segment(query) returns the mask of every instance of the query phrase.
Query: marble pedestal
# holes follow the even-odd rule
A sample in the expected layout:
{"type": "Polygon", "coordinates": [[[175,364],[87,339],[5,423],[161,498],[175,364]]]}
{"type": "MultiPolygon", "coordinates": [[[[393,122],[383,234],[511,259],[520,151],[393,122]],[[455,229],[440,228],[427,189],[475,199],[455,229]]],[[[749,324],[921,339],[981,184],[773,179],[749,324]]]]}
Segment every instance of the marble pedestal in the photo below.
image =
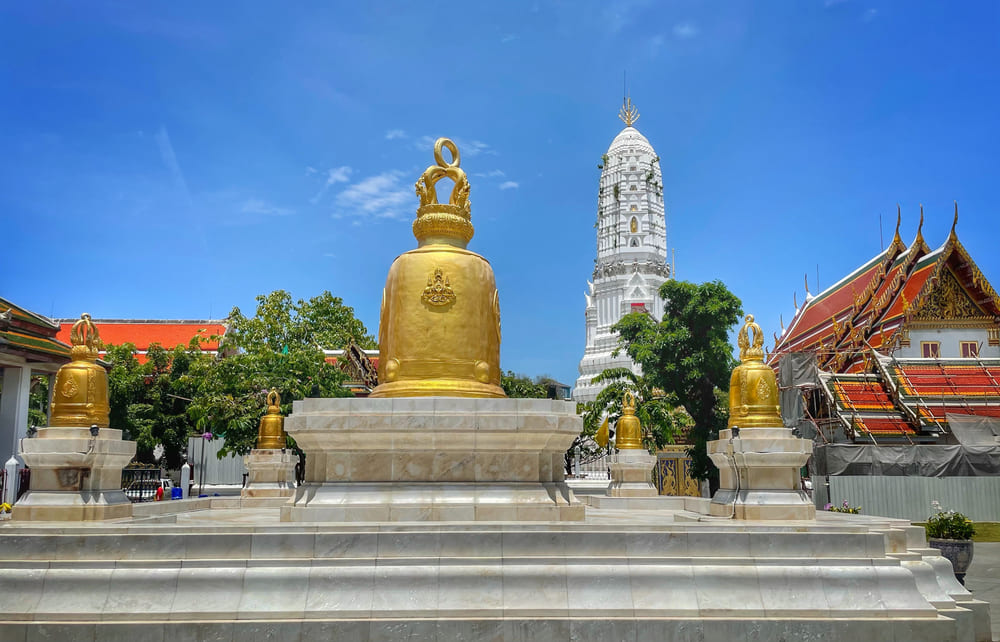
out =
{"type": "Polygon", "coordinates": [[[243,460],[248,472],[246,485],[241,492],[241,496],[250,498],[273,497],[291,497],[295,490],[295,468],[297,457],[294,451],[283,449],[253,449],[243,460]]]}
{"type": "Polygon", "coordinates": [[[658,491],[650,481],[651,472],[656,464],[656,456],[649,454],[645,449],[623,449],[613,456],[610,465],[611,481],[606,493],[610,497],[653,497],[658,495],[658,491]]]}
{"type": "Polygon", "coordinates": [[[136,442],[121,440],[121,430],[101,428],[96,438],[91,435],[89,427],[46,427],[39,430],[35,438],[21,439],[19,453],[31,470],[30,490],[13,506],[13,519],[41,521],[84,521],[126,518],[132,515],[132,504],[121,489],[121,470],[132,459],[136,451],[136,442]]]}
{"type": "Polygon", "coordinates": [[[745,520],[815,519],[815,506],[801,489],[800,470],[812,453],[812,442],[793,436],[789,429],[779,428],[747,428],[740,430],[740,437],[735,437],[732,430],[720,431],[720,439],[708,443],[708,454],[720,471],[720,487],[712,499],[710,513],[716,516],[730,516],[745,520]]]}
{"type": "Polygon", "coordinates": [[[402,398],[308,399],[294,402],[292,414],[285,420],[285,429],[306,453],[305,484],[296,489],[293,499],[282,508],[281,521],[558,521],[583,519],[584,509],[564,482],[564,453],[583,428],[573,402],[542,399],[426,398],[402,398]]]}

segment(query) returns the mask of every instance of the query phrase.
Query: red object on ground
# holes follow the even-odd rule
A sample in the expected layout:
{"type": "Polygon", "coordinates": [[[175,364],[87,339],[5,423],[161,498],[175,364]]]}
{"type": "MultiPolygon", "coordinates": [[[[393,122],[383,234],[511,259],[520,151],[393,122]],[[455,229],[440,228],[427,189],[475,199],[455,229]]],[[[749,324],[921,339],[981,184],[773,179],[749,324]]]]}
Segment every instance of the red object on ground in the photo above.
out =
{"type": "Polygon", "coordinates": [[[163,495],[164,493],[162,485],[157,487],[155,494],[155,501],[160,501],[163,499],[163,495]]]}

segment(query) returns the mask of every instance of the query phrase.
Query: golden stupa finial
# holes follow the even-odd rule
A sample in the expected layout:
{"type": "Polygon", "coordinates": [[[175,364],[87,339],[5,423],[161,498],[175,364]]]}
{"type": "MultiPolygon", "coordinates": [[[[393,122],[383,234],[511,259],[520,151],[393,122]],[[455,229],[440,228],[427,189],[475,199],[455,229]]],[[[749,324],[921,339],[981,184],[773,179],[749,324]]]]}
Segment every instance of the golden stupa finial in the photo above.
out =
{"type": "Polygon", "coordinates": [[[632,127],[637,120],[639,119],[640,115],[637,109],[631,101],[630,97],[626,97],[620,110],[618,116],[626,125],[628,127],[632,127]]]}
{"type": "Polygon", "coordinates": [[[763,357],[763,334],[759,325],[754,322],[754,317],[751,313],[745,316],[745,324],[741,329],[738,336],[738,344],[740,348],[740,356],[741,362],[746,363],[752,361],[760,361],[763,357]]]}
{"type": "Polygon", "coordinates": [[[444,243],[464,248],[472,238],[474,231],[470,221],[471,217],[470,186],[466,173],[460,167],[460,154],[454,142],[442,137],[435,142],[434,149],[435,164],[428,167],[415,184],[416,193],[420,200],[416,219],[413,224],[413,232],[420,244],[444,243]],[[443,177],[453,181],[454,186],[447,203],[438,203],[436,185],[443,177]],[[447,149],[451,152],[452,160],[446,163],[442,149],[447,149]]]}
{"type": "Polygon", "coordinates": [[[73,324],[70,332],[72,361],[60,367],[57,373],[52,396],[49,425],[56,427],[89,427],[96,425],[101,428],[109,427],[109,404],[107,371],[96,362],[102,344],[98,330],[88,313],[83,313],[80,319],[73,324]]]}
{"type": "Polygon", "coordinates": [[[74,360],[80,360],[95,361],[101,347],[101,341],[98,330],[92,321],[91,315],[87,313],[82,313],[81,318],[74,323],[70,332],[72,346],[71,355],[74,360]]]}
{"type": "Polygon", "coordinates": [[[286,442],[283,424],[284,417],[280,413],[281,398],[275,387],[268,392],[266,399],[267,409],[266,414],[262,417],[259,426],[257,445],[257,449],[282,449],[286,447],[286,442]]]}
{"type": "Polygon", "coordinates": [[[617,427],[616,447],[620,450],[642,449],[642,438],[640,421],[636,415],[636,400],[634,395],[630,390],[626,390],[623,397],[622,406],[622,415],[619,419],[617,427]]]}
{"type": "Polygon", "coordinates": [[[753,315],[748,314],[738,336],[741,364],[734,369],[731,377],[729,396],[730,407],[729,428],[782,427],[776,380],[774,370],[763,363],[763,333],[759,325],[755,323],[753,315]]]}

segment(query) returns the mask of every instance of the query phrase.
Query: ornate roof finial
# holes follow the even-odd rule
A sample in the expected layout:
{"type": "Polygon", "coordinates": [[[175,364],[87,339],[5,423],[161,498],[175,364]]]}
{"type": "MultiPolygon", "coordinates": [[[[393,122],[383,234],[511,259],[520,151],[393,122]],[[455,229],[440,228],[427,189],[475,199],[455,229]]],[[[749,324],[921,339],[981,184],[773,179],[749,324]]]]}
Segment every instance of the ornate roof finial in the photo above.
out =
{"type": "Polygon", "coordinates": [[[434,146],[434,154],[435,164],[427,168],[415,184],[416,193],[420,200],[416,219],[413,224],[413,233],[422,245],[426,242],[444,242],[464,248],[473,236],[473,228],[470,221],[471,216],[470,187],[466,173],[460,167],[460,154],[454,142],[446,138],[438,138],[434,146]],[[454,184],[448,203],[438,203],[436,184],[443,178],[449,178],[454,184]],[[450,162],[444,160],[443,149],[447,149],[451,154],[452,158],[450,162]]]}
{"type": "Polygon", "coordinates": [[[806,295],[805,295],[807,300],[811,297],[808,286],[808,273],[804,273],[804,279],[805,289],[806,295]]]}
{"type": "Polygon", "coordinates": [[[636,107],[632,103],[630,97],[626,97],[620,110],[618,117],[625,123],[627,127],[632,127],[634,123],[638,120],[640,115],[636,107]]]}
{"type": "Polygon", "coordinates": [[[893,243],[896,244],[903,244],[900,236],[899,231],[901,220],[901,209],[899,203],[897,203],[897,221],[894,234],[893,243]]]}
{"type": "Polygon", "coordinates": [[[779,320],[782,332],[783,335],[785,328],[783,321],[783,315],[781,314],[779,314],[779,320]]]}
{"type": "Polygon", "coordinates": [[[793,304],[796,311],[797,313],[799,309],[799,307],[797,301],[797,292],[793,292],[793,304]]]}
{"type": "Polygon", "coordinates": [[[954,203],[954,217],[953,222],[950,233],[951,236],[955,236],[955,230],[957,225],[958,219],[958,212],[957,199],[954,203]]]}

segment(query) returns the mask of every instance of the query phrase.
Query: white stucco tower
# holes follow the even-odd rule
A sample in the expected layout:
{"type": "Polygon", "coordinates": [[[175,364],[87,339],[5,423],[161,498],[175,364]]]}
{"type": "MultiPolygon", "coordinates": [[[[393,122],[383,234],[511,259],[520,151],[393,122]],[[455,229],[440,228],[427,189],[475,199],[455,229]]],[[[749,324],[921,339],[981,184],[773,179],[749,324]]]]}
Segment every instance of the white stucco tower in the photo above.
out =
{"type": "Polygon", "coordinates": [[[639,373],[639,368],[623,353],[614,358],[611,353],[618,347],[618,335],[611,332],[611,326],[632,310],[644,310],[659,320],[663,313],[663,302],[657,295],[659,287],[671,276],[667,261],[666,230],[662,180],[659,159],[649,141],[633,126],[639,115],[630,100],[626,99],[619,116],[627,125],[614,139],[603,158],[598,199],[597,224],[597,255],[594,272],[586,296],[586,346],[573,396],[577,402],[593,401],[604,385],[591,383],[592,378],[607,368],[628,367],[639,373]]]}

